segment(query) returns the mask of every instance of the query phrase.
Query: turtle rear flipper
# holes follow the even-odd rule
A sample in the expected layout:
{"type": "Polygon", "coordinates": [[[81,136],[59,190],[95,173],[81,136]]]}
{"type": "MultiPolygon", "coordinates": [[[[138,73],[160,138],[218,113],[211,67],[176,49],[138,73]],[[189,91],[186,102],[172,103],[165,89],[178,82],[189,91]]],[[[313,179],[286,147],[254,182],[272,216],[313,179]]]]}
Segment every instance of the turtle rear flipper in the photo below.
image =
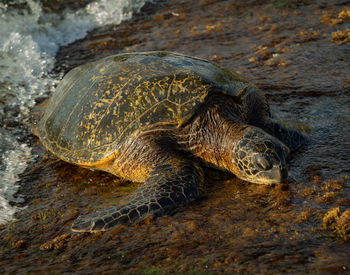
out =
{"type": "Polygon", "coordinates": [[[124,205],[104,209],[91,214],[81,216],[72,224],[72,231],[79,232],[88,232],[105,231],[121,224],[140,221],[149,215],[158,215],[170,213],[177,207],[193,201],[198,198],[201,187],[203,183],[203,173],[201,168],[195,164],[189,161],[175,161],[173,163],[156,167],[151,173],[149,178],[145,181],[146,182],[124,200],[124,205]]]}

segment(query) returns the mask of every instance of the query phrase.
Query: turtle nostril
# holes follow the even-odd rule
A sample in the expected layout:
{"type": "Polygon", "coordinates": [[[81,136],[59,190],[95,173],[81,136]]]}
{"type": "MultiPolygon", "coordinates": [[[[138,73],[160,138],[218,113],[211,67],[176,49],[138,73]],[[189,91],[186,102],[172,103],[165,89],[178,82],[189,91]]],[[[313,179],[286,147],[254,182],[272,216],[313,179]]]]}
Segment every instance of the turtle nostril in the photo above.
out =
{"type": "Polygon", "coordinates": [[[272,164],[267,159],[263,157],[258,157],[257,160],[257,164],[261,169],[266,170],[270,170],[272,168],[272,164]]]}

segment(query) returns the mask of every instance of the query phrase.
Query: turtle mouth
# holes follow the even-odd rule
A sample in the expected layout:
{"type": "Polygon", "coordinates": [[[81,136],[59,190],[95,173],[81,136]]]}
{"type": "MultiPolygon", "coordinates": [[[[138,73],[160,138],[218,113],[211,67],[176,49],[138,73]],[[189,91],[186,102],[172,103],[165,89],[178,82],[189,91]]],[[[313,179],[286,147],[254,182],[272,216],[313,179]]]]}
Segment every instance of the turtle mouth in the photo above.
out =
{"type": "Polygon", "coordinates": [[[287,183],[288,181],[288,172],[286,168],[282,168],[278,166],[273,166],[272,168],[266,171],[260,171],[255,174],[256,175],[250,176],[244,176],[240,177],[241,179],[251,183],[264,184],[270,185],[273,184],[278,184],[287,183]]]}

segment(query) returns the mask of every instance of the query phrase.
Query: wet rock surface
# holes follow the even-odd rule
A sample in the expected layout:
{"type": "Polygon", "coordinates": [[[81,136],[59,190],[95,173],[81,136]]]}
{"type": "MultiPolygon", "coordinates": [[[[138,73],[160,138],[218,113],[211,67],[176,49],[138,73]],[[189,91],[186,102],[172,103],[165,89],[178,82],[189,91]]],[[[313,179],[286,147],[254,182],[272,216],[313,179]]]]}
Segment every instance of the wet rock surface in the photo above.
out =
{"type": "Polygon", "coordinates": [[[55,70],[65,72],[78,65],[115,53],[154,50],[170,50],[209,59],[248,78],[265,92],[271,104],[273,114],[281,121],[299,128],[310,135],[312,142],[307,148],[296,153],[290,164],[289,184],[284,185],[262,186],[226,178],[210,177],[203,197],[194,204],[178,210],[174,215],[150,219],[138,224],[118,227],[110,232],[91,234],[72,233],[69,228],[76,217],[113,204],[139,186],[101,172],[88,170],[64,163],[46,152],[35,137],[31,137],[35,160],[22,176],[20,193],[25,197],[24,209],[17,214],[17,220],[0,228],[0,273],[63,273],[184,274],[230,274],[237,272],[252,274],[288,273],[345,274],[349,272],[349,235],[350,184],[348,178],[350,171],[350,50],[348,36],[350,26],[348,1],[218,1],[212,0],[190,1],[157,1],[148,5],[133,19],[116,26],[110,26],[94,30],[85,38],[60,49],[55,70]]]}

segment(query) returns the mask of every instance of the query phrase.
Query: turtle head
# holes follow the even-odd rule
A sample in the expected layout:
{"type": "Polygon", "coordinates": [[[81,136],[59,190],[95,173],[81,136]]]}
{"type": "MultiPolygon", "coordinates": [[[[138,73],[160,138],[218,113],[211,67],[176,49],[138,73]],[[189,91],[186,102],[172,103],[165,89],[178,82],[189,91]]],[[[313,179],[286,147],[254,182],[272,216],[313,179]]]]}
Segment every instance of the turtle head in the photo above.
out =
{"type": "Polygon", "coordinates": [[[232,160],[233,162],[233,170],[237,177],[250,182],[262,184],[269,184],[286,182],[288,174],[286,166],[286,157],[289,153],[289,148],[282,143],[277,139],[260,129],[256,128],[249,128],[249,129],[234,147],[232,160]]]}

